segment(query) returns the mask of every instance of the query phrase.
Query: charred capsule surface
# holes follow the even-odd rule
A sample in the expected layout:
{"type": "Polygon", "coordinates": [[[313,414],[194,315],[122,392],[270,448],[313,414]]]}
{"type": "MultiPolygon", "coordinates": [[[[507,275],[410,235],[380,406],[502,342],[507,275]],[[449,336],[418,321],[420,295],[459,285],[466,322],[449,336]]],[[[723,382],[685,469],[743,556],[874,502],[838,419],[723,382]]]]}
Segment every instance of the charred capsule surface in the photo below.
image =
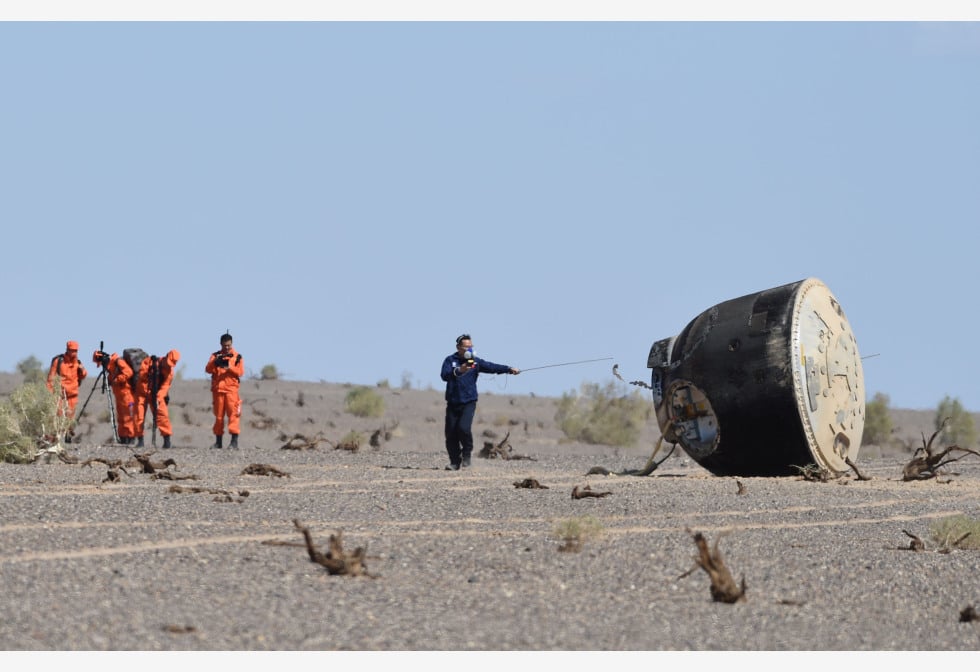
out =
{"type": "Polygon", "coordinates": [[[839,473],[847,470],[846,459],[856,460],[864,427],[865,397],[862,365],[853,331],[838,301],[820,279],[810,278],[716,304],[693,319],[678,335],[654,342],[647,360],[652,372],[653,400],[660,429],[667,441],[678,443],[698,463],[716,475],[789,475],[808,463],[839,473]]]}

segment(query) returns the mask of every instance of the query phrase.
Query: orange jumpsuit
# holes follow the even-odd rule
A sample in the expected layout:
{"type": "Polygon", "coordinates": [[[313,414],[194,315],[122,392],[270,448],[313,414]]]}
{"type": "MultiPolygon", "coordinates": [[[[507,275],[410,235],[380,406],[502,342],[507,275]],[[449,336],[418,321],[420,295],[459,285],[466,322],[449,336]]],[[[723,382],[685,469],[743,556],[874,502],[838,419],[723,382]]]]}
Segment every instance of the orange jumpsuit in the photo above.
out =
{"type": "Polygon", "coordinates": [[[65,354],[56,356],[52,359],[47,379],[47,387],[50,391],[54,392],[54,381],[56,377],[60,378],[62,395],[63,399],[59,401],[58,416],[64,416],[73,417],[78,401],[80,385],[88,375],[77,355],[78,345],[76,341],[68,341],[65,354]],[[67,410],[65,406],[65,400],[67,404],[67,410]]]}
{"type": "Polygon", "coordinates": [[[179,351],[171,349],[165,357],[147,356],[141,363],[136,386],[136,421],[135,428],[137,437],[143,437],[146,408],[148,404],[154,413],[155,424],[163,437],[172,436],[172,427],[169,419],[168,402],[169,389],[174,377],[175,367],[180,357],[179,351]],[[151,399],[154,386],[156,390],[155,397],[151,399]]]}
{"type": "Polygon", "coordinates": [[[235,351],[233,347],[229,347],[228,351],[219,350],[211,355],[204,371],[212,376],[211,387],[215,420],[213,427],[213,435],[222,437],[224,430],[224,418],[228,418],[227,426],[230,434],[237,436],[240,432],[241,402],[239,395],[240,378],[244,375],[244,366],[241,355],[235,351]],[[228,367],[218,366],[216,361],[219,355],[227,356],[228,367]]]}
{"type": "MultiPolygon", "coordinates": [[[[116,353],[112,353],[106,369],[107,380],[112,389],[115,402],[118,428],[118,438],[123,439],[128,439],[135,436],[136,415],[135,399],[131,385],[131,379],[134,373],[127,361],[116,353]]],[[[93,353],[93,360],[100,366],[99,350],[93,353]]]]}

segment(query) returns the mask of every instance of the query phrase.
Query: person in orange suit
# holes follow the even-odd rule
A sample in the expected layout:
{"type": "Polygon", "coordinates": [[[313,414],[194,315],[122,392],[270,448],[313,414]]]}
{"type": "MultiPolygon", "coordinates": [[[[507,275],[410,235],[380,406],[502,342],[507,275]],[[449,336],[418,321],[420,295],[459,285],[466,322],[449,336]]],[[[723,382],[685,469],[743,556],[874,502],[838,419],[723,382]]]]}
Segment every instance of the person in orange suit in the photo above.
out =
{"type": "Polygon", "coordinates": [[[167,449],[172,448],[171,437],[173,432],[169,417],[169,390],[175,374],[175,368],[180,356],[178,350],[172,349],[164,357],[148,356],[143,359],[137,378],[135,395],[137,417],[135,429],[138,447],[144,447],[144,428],[146,407],[149,406],[153,416],[154,422],[164,439],[162,448],[167,449]]]}
{"type": "Polygon", "coordinates": [[[106,377],[111,388],[115,402],[118,427],[118,437],[121,443],[127,445],[134,442],[136,420],[135,397],[131,386],[133,371],[127,361],[116,353],[109,355],[97,349],[93,354],[93,360],[99,368],[107,361],[105,365],[106,377]]]}
{"type": "MultiPolygon", "coordinates": [[[[70,339],[66,345],[65,353],[57,355],[52,359],[47,378],[47,388],[54,393],[54,382],[56,378],[60,379],[61,391],[57,412],[58,416],[72,418],[78,402],[79,390],[81,384],[87,376],[87,372],[78,357],[79,343],[70,339]]],[[[65,442],[70,443],[73,430],[69,429],[65,437],[65,442]]]]}
{"type": "Polygon", "coordinates": [[[225,419],[227,416],[227,427],[231,437],[229,448],[238,448],[238,440],[240,431],[241,401],[239,394],[240,380],[244,373],[244,366],[241,355],[233,347],[233,338],[228,332],[220,337],[221,350],[212,353],[204,371],[212,376],[211,387],[215,420],[213,430],[215,441],[211,448],[222,448],[225,419]]]}

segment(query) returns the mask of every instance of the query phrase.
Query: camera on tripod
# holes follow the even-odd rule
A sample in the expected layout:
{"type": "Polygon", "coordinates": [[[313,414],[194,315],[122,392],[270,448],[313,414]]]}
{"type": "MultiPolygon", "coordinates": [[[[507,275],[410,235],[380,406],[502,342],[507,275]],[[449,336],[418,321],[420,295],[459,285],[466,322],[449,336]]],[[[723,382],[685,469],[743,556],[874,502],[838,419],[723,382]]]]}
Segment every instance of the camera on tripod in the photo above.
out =
{"type": "Polygon", "coordinates": [[[105,396],[108,406],[108,413],[113,431],[113,442],[119,442],[119,437],[116,422],[115,406],[113,396],[109,388],[108,379],[108,367],[113,357],[104,350],[104,341],[100,341],[99,348],[93,352],[93,362],[102,368],[95,380],[89,394],[75,418],[74,423],[76,427],[84,414],[89,402],[97,387],[101,387],[101,393],[105,396]]]}

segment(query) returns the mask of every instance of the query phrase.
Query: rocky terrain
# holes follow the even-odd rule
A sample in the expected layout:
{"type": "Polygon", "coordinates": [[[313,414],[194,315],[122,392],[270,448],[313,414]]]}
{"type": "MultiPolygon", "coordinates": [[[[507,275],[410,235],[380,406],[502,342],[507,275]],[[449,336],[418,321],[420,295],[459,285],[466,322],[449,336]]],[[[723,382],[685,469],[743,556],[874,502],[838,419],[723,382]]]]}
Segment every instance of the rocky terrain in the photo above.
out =
{"type": "MultiPolygon", "coordinates": [[[[980,648],[980,623],[968,617],[980,604],[976,575],[980,553],[932,536],[936,524],[953,516],[980,518],[980,458],[967,456],[926,481],[901,480],[912,453],[897,440],[888,447],[865,446],[856,462],[861,472],[828,479],[715,477],[678,451],[649,476],[616,475],[643,466],[660,436],[652,415],[638,444],[627,449],[565,442],[554,420],[557,399],[482,393],[474,429],[481,443],[510,445],[509,457],[476,458],[471,469],[447,473],[442,437],[443,401],[441,391],[376,388],[386,404],[382,418],[357,418],[344,410],[345,384],[245,380],[241,450],[209,450],[212,418],[207,380],[181,380],[172,387],[173,450],[112,445],[106,399],[96,390],[67,453],[27,465],[0,464],[0,648],[7,651],[200,651],[253,650],[448,651],[975,650],[980,648]],[[744,594],[732,604],[713,600],[709,572],[698,565],[695,533],[717,548],[736,588],[744,581],[744,594]],[[351,431],[362,436],[358,446],[341,444],[351,431]]],[[[933,429],[931,411],[894,411],[895,437],[914,447],[933,429]]],[[[0,396],[19,385],[18,375],[1,374],[0,396]]]]}

